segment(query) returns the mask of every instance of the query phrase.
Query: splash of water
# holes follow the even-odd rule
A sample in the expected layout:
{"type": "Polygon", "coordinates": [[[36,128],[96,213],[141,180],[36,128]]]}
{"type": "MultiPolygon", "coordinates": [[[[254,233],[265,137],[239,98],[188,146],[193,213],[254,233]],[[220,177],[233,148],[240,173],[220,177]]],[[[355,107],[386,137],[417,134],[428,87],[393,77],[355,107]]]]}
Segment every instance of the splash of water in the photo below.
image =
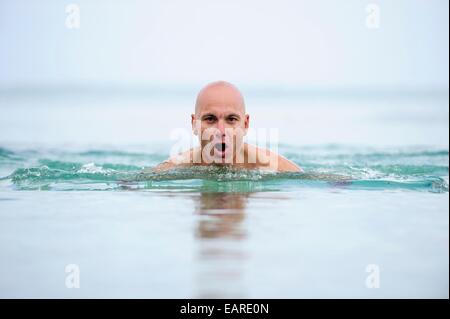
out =
{"type": "Polygon", "coordinates": [[[0,179],[17,190],[163,190],[169,191],[236,192],[271,191],[297,189],[301,187],[337,187],[345,189],[387,190],[392,189],[438,192],[448,192],[448,150],[412,149],[392,150],[349,149],[344,147],[330,146],[317,148],[285,148],[283,153],[305,169],[305,173],[279,173],[255,170],[238,170],[221,167],[195,167],[188,169],[181,169],[159,173],[153,172],[151,168],[166,157],[161,154],[107,150],[90,150],[81,152],[45,151],[29,150],[21,152],[0,148],[0,171],[13,170],[0,179]]]}

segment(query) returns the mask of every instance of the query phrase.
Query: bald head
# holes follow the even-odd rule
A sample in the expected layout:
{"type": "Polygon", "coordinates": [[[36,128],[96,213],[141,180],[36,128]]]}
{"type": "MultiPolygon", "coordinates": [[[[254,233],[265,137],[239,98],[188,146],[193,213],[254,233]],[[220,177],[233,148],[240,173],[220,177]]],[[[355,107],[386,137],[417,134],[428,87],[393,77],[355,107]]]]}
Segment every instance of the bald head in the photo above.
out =
{"type": "Polygon", "coordinates": [[[206,85],[198,94],[195,107],[195,114],[191,114],[191,121],[193,133],[198,136],[201,148],[201,159],[211,159],[218,163],[223,163],[224,159],[234,159],[237,153],[242,154],[244,145],[243,141],[249,127],[249,115],[245,113],[245,106],[244,99],[240,91],[233,84],[223,81],[217,81],[206,85]]]}
{"type": "Polygon", "coordinates": [[[231,106],[235,108],[239,113],[245,114],[245,104],[244,99],[240,91],[232,84],[228,82],[224,81],[218,81],[210,83],[200,90],[197,96],[195,107],[195,113],[198,117],[204,107],[215,106],[231,106]]]}

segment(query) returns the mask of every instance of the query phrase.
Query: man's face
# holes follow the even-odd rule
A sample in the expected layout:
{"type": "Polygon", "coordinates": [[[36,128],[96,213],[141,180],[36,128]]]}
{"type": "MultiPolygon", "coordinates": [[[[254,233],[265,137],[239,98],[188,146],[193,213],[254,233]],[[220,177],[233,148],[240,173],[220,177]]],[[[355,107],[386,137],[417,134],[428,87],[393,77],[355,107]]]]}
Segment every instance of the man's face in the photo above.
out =
{"type": "Polygon", "coordinates": [[[201,92],[197,101],[196,109],[196,113],[192,115],[192,122],[194,134],[198,135],[202,150],[202,157],[205,162],[210,163],[236,163],[236,154],[240,151],[243,144],[243,138],[247,131],[249,122],[249,117],[245,112],[244,102],[241,95],[236,89],[228,87],[215,87],[206,89],[201,92]]]}

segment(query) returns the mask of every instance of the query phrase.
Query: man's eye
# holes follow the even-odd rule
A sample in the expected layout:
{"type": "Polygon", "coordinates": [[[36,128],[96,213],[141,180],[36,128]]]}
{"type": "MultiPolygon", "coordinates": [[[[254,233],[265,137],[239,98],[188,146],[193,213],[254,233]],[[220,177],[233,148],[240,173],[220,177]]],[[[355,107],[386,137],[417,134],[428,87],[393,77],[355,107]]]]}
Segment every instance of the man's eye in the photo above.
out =
{"type": "Polygon", "coordinates": [[[207,117],[203,119],[206,120],[208,122],[213,122],[215,120],[214,117],[207,117]]]}
{"type": "Polygon", "coordinates": [[[231,122],[235,122],[239,119],[235,118],[229,118],[228,121],[231,122]]]}

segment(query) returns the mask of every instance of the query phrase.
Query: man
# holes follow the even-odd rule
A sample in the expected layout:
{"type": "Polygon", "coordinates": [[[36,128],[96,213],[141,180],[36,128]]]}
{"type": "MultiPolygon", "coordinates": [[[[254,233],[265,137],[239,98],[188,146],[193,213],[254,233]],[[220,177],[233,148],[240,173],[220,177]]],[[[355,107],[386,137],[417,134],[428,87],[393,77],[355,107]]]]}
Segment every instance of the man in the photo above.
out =
{"type": "Polygon", "coordinates": [[[194,166],[214,165],[248,169],[261,169],[282,172],[302,172],[301,168],[287,159],[273,152],[242,142],[249,127],[249,116],[246,112],[244,98],[238,89],[230,83],[223,81],[218,81],[209,84],[199,92],[196,100],[195,113],[191,115],[191,120],[193,133],[199,137],[200,147],[194,148],[176,156],[170,158],[156,167],[154,171],[163,171],[175,168],[182,168],[194,166]]]}

